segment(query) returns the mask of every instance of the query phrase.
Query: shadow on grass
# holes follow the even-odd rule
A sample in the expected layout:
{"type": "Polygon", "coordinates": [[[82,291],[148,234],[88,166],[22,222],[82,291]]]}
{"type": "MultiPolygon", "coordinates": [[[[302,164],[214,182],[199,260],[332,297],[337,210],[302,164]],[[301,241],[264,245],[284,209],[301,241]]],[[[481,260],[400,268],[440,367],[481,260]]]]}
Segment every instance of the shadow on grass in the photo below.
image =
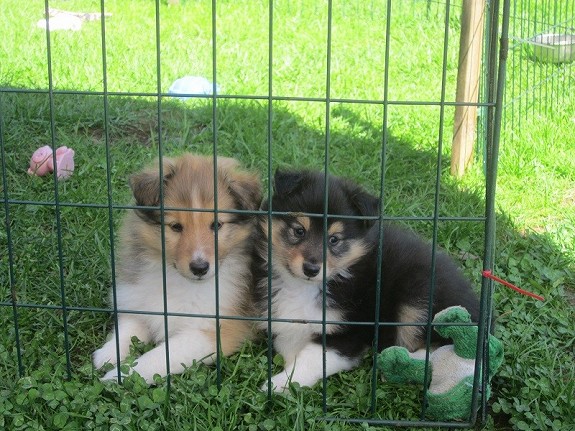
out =
{"type": "MultiPolygon", "coordinates": [[[[312,102],[273,102],[271,120],[267,101],[222,99],[217,102],[215,126],[211,100],[153,102],[143,98],[109,96],[106,112],[102,96],[63,94],[54,95],[52,119],[48,94],[1,92],[0,99],[1,140],[4,157],[2,187],[10,201],[2,205],[2,216],[11,228],[0,231],[1,266],[0,279],[0,320],[6,331],[0,342],[2,363],[0,378],[8,388],[19,379],[13,311],[10,301],[10,277],[12,273],[18,304],[18,323],[24,375],[48,365],[63,377],[90,363],[90,353],[102,342],[110,320],[108,314],[88,309],[105,307],[111,276],[111,245],[122,209],[108,209],[108,203],[121,206],[130,200],[126,177],[158,156],[160,143],[163,155],[189,151],[212,154],[216,142],[218,155],[233,156],[260,173],[267,186],[268,152],[272,151],[272,171],[279,166],[323,168],[326,154],[325,120],[312,127],[290,109],[290,105],[312,102]],[[55,188],[52,178],[30,177],[26,172],[30,156],[38,146],[69,146],[76,150],[76,171],[69,180],[58,184],[59,218],[54,205],[55,188]],[[64,337],[62,301],[81,310],[68,312],[64,337]],[[66,348],[72,361],[66,364],[66,348]]],[[[546,301],[540,304],[500,287],[495,287],[496,335],[503,340],[507,353],[505,365],[493,381],[496,423],[529,417],[522,408],[537,400],[537,408],[554,420],[554,414],[544,403],[574,403],[568,396],[573,375],[574,331],[569,317],[573,308],[566,298],[573,293],[572,262],[567,261],[550,237],[533,233],[519,233],[505,214],[498,214],[496,273],[524,288],[545,295],[546,301]],[[573,365],[569,374],[564,366],[573,365]]],[[[479,286],[482,263],[484,224],[476,219],[484,215],[484,184],[469,190],[448,175],[449,159],[443,155],[439,169],[440,187],[436,187],[438,152],[387,134],[383,198],[387,216],[396,217],[430,238],[433,230],[436,190],[438,216],[461,219],[438,222],[438,243],[458,259],[471,279],[479,286]]],[[[332,105],[329,136],[329,171],[358,181],[374,193],[379,192],[383,131],[380,123],[365,120],[361,106],[332,105]]],[[[371,107],[377,117],[382,118],[382,107],[371,107]]]]}

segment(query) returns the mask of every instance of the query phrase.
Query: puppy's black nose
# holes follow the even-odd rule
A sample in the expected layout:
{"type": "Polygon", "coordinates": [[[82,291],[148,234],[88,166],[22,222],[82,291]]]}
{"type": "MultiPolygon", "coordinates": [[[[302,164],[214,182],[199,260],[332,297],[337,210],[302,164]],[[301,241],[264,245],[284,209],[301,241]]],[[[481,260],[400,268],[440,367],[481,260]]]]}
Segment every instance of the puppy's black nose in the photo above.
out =
{"type": "Polygon", "coordinates": [[[307,262],[303,262],[303,271],[306,276],[311,278],[316,276],[319,274],[321,267],[318,265],[311,263],[307,262]]]}
{"type": "Polygon", "coordinates": [[[197,276],[200,277],[204,275],[208,272],[209,268],[209,262],[202,260],[192,260],[194,261],[190,262],[189,267],[192,273],[197,276]]]}

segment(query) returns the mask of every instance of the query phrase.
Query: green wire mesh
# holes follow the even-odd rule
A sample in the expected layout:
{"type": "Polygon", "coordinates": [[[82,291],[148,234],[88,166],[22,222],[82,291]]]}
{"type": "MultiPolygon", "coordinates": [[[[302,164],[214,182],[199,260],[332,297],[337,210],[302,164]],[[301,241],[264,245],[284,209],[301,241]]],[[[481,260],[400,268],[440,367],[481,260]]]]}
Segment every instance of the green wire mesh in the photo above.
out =
{"type": "MultiPolygon", "coordinates": [[[[134,207],[118,203],[114,195],[113,170],[110,129],[110,99],[117,96],[154,98],[157,121],[157,156],[163,158],[164,152],[162,127],[163,101],[171,97],[162,86],[162,53],[160,0],[156,0],[155,61],[150,60],[150,67],[156,67],[156,92],[109,92],[106,26],[106,20],[101,19],[102,90],[89,92],[57,89],[54,83],[52,68],[52,49],[50,31],[46,29],[47,90],[0,88],[0,97],[30,93],[46,96],[49,104],[51,147],[56,148],[56,97],[63,95],[89,95],[101,98],[102,102],[106,164],[107,203],[73,203],[61,201],[58,184],[55,180],[51,199],[44,201],[16,199],[10,195],[9,174],[5,149],[5,116],[0,103],[0,144],[2,169],[4,228],[2,244],[5,244],[6,278],[11,299],[0,302],[0,307],[11,310],[17,372],[13,379],[25,376],[27,372],[23,359],[20,331],[22,326],[21,311],[28,309],[60,311],[67,377],[73,378],[72,343],[70,337],[70,312],[109,314],[117,327],[119,311],[116,306],[115,256],[114,239],[119,212],[134,207]],[[112,296],[112,308],[100,307],[70,306],[71,288],[66,284],[65,259],[63,243],[62,212],[80,208],[105,210],[107,214],[112,296]],[[59,291],[59,303],[27,303],[19,301],[19,286],[15,271],[18,265],[14,250],[11,212],[13,207],[26,205],[46,207],[54,211],[54,239],[57,252],[59,291]]],[[[541,66],[537,76],[526,67],[516,66],[516,62],[523,61],[524,43],[534,33],[550,31],[564,31],[573,27],[574,6],[568,2],[547,2],[543,12],[529,1],[488,1],[483,75],[484,91],[478,104],[484,114],[485,131],[479,142],[485,149],[485,214],[482,218],[440,215],[441,177],[446,108],[456,106],[446,96],[448,44],[454,42],[448,28],[450,20],[456,19],[460,9],[448,1],[444,3],[427,1],[427,9],[438,8],[444,12],[443,56],[440,99],[428,101],[409,101],[389,99],[389,69],[381,70],[384,92],[382,100],[346,99],[331,97],[332,58],[331,54],[333,1],[327,3],[325,94],[321,97],[292,97],[276,95],[274,91],[274,1],[270,0],[268,22],[268,90],[266,95],[241,95],[218,94],[212,91],[212,154],[218,154],[218,103],[225,100],[258,101],[265,104],[267,113],[267,192],[271,195],[272,166],[274,162],[272,123],[275,102],[325,103],[324,157],[323,170],[334,173],[330,165],[331,120],[333,103],[343,103],[382,106],[380,159],[382,173],[386,171],[390,106],[434,106],[439,108],[439,129],[437,139],[437,163],[433,215],[429,217],[395,217],[402,220],[430,222],[432,226],[432,243],[434,251],[438,243],[438,225],[444,221],[460,221],[484,224],[484,269],[493,268],[495,224],[495,191],[498,149],[504,106],[525,104],[536,109],[560,92],[561,69],[553,66],[541,66]],[[505,76],[508,47],[511,48],[513,77],[504,101],[505,76]],[[535,17],[524,18],[530,10],[538,11],[535,17]],[[509,43],[508,28],[512,35],[509,43]],[[522,55],[517,60],[516,51],[522,55]]],[[[324,417],[320,419],[393,426],[466,428],[486,419],[486,401],[479,393],[485,393],[486,382],[480,378],[480,369],[487,367],[486,341],[491,313],[492,286],[490,282],[483,278],[481,293],[482,316],[479,326],[478,354],[474,383],[472,410],[480,406],[483,417],[472,416],[469,422],[432,422],[424,420],[426,394],[425,390],[420,421],[381,420],[374,417],[339,418],[328,404],[325,377],[322,386],[324,417]]],[[[212,0],[212,82],[218,82],[218,42],[216,0],[212,0]]],[[[386,41],[392,38],[393,1],[385,2],[386,15],[385,32],[386,41]]],[[[376,412],[378,402],[376,394],[378,374],[374,366],[372,371],[371,412],[376,412]]],[[[268,379],[272,374],[272,347],[266,351],[268,379]]],[[[179,314],[163,312],[168,357],[168,316],[179,314]]],[[[215,367],[218,385],[222,382],[220,356],[215,367]]],[[[380,197],[384,199],[385,177],[380,175],[380,197]]],[[[383,49],[386,65],[391,60],[388,43],[383,49]]],[[[213,316],[190,316],[212,318],[217,322],[230,316],[220,316],[219,311],[213,316]]],[[[102,16],[106,9],[105,1],[100,1],[102,16]]],[[[521,118],[504,119],[515,125],[521,118]]],[[[50,2],[45,0],[45,11],[48,16],[50,2]]],[[[164,283],[164,309],[168,310],[164,283]]],[[[321,323],[326,327],[325,308],[321,323]]],[[[137,309],[121,311],[138,313],[137,309]]],[[[273,215],[271,205],[267,215],[273,215]]],[[[160,209],[165,210],[162,198],[160,209]]],[[[267,342],[271,347],[271,334],[267,342]]],[[[218,208],[213,208],[217,218],[218,208]]],[[[328,215],[324,213],[324,224],[328,215]]],[[[572,67],[564,64],[563,69],[572,67]]]]}

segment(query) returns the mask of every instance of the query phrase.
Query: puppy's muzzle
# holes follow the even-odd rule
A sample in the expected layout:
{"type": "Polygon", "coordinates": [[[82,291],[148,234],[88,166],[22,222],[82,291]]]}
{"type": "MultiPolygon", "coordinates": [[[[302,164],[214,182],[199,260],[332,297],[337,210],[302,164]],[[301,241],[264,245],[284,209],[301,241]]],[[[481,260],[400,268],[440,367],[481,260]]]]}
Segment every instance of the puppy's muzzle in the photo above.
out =
{"type": "Polygon", "coordinates": [[[209,262],[206,261],[202,259],[195,259],[190,262],[189,266],[190,270],[195,276],[200,277],[206,275],[209,270],[209,262]]]}
{"type": "Polygon", "coordinates": [[[312,263],[308,262],[304,262],[303,265],[303,272],[307,277],[312,278],[318,275],[320,271],[321,267],[322,266],[312,263]]]}

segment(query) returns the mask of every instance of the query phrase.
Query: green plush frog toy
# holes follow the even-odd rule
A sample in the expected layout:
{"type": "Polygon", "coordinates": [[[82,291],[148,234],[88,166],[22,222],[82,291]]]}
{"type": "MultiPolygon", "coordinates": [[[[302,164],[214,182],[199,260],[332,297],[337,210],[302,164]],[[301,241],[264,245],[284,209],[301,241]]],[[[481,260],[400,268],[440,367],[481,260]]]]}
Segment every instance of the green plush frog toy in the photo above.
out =
{"type": "MultiPolygon", "coordinates": [[[[477,326],[462,326],[458,323],[470,323],[471,319],[467,309],[454,305],[436,314],[433,323],[454,323],[454,326],[444,325],[433,327],[441,336],[452,340],[453,344],[442,346],[431,352],[429,356],[430,369],[428,373],[428,404],[425,415],[431,420],[466,420],[470,417],[478,330],[477,326]]],[[[412,353],[402,347],[394,346],[381,351],[376,362],[386,381],[394,383],[412,383],[423,384],[425,372],[425,348],[412,353]]],[[[503,345],[495,336],[488,335],[489,357],[488,383],[503,362],[503,345]]],[[[489,399],[490,391],[489,384],[485,396],[489,399]]]]}

